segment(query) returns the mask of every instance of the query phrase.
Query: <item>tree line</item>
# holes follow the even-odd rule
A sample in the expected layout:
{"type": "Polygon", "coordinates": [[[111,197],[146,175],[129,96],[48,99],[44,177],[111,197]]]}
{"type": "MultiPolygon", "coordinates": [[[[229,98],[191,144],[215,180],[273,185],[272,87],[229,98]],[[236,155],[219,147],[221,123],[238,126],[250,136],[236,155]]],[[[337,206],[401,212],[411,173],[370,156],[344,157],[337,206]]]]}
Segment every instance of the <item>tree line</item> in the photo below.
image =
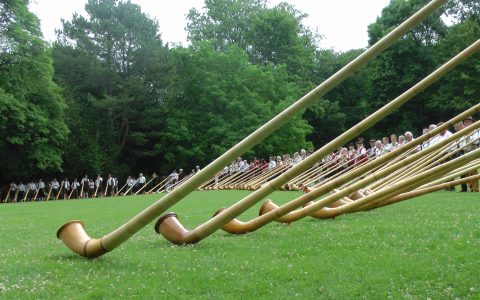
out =
{"type": "MultiPolygon", "coordinates": [[[[28,10],[28,0],[7,0],[0,3],[0,154],[0,181],[4,180],[62,173],[70,177],[85,174],[111,173],[120,176],[140,172],[166,174],[174,168],[207,164],[333,74],[363,51],[358,48],[343,52],[322,48],[321,28],[314,30],[303,25],[306,14],[285,3],[268,8],[265,0],[206,0],[203,10],[191,9],[187,16],[188,46],[170,45],[162,40],[159,24],[134,3],[122,0],[89,0],[85,6],[86,16],[75,14],[57,29],[57,40],[50,45],[43,39],[37,17],[28,10]]],[[[318,148],[409,88],[480,36],[480,3],[475,0],[451,0],[364,68],[289,122],[246,154],[246,158],[267,157],[273,154],[292,153],[301,149],[318,148]]],[[[480,98],[480,58],[477,54],[365,134],[366,138],[410,130],[417,134],[424,125],[445,119],[477,103],[480,98]]],[[[391,0],[380,16],[367,27],[370,46],[429,1],[423,0],[391,0]]]]}

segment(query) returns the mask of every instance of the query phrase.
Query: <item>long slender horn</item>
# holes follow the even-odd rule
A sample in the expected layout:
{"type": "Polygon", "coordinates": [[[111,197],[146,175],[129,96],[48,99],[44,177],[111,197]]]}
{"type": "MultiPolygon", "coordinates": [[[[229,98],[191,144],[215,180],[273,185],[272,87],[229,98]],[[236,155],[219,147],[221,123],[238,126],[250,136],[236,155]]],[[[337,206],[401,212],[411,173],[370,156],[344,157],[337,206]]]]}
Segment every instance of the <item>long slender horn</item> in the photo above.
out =
{"type": "MultiPolygon", "coordinates": [[[[380,178],[392,170],[399,166],[393,165],[392,166],[364,179],[333,195],[327,197],[299,211],[297,211],[295,215],[288,216],[284,216],[290,223],[299,219],[307,215],[318,217],[325,216],[332,216],[332,213],[336,214],[336,212],[331,210],[327,215],[323,214],[328,209],[322,210],[326,203],[337,200],[339,198],[348,195],[376,179],[376,178],[380,178]]],[[[468,132],[464,129],[443,141],[424,150],[396,164],[406,165],[417,159],[423,152],[427,153],[432,152],[441,147],[443,144],[447,143],[468,132]]],[[[480,121],[475,124],[476,129],[480,127],[480,121]]],[[[359,208],[360,206],[355,205],[352,209],[359,208]]],[[[423,180],[424,178],[418,176],[419,180],[423,180]]],[[[422,172],[423,173],[433,170],[433,169],[422,172]]],[[[417,181],[415,184],[419,183],[421,181],[417,181]]],[[[384,187],[380,192],[386,189],[384,187]]]]}
{"type": "MultiPolygon", "coordinates": [[[[428,153],[430,153],[441,147],[441,143],[426,149],[421,152],[415,153],[394,165],[381,169],[356,183],[352,189],[336,195],[335,198],[327,198],[315,203],[316,207],[311,205],[307,208],[291,212],[295,209],[302,206],[348,181],[394,158],[415,148],[432,137],[456,123],[475,113],[480,110],[480,103],[473,107],[460,114],[428,133],[393,151],[382,156],[355,170],[321,186],[307,194],[287,203],[280,207],[276,206],[271,200],[266,201],[262,206],[260,210],[260,216],[248,222],[241,222],[237,220],[232,220],[233,224],[228,223],[222,228],[227,232],[239,234],[253,231],[275,220],[286,223],[290,223],[298,220],[306,216],[310,213],[334,202],[344,197],[379,178],[383,177],[399,167],[400,165],[407,165],[428,153]]],[[[456,133],[442,143],[447,143],[470,132],[480,126],[480,122],[476,122],[479,124],[474,124],[456,133]]]]}
{"type": "MultiPolygon", "coordinates": [[[[243,140],[200,171],[182,185],[141,212],[126,223],[109,234],[102,237],[97,245],[109,251],[114,249],[162,213],[217,173],[224,166],[256,145],[314,101],[327,93],[380,53],[395,41],[406,33],[414,26],[419,23],[433,11],[446,2],[446,0],[433,0],[428,4],[343,68],[320,85],[248,136],[243,140]]],[[[248,209],[244,202],[226,210],[213,219],[215,224],[199,227],[198,231],[182,242],[195,242],[215,231],[237,215],[248,209]]],[[[369,127],[402,104],[402,101],[390,104],[373,117],[356,126],[333,142],[320,153],[322,157],[331,150],[344,143],[345,139],[349,139],[369,127]]],[[[67,223],[58,230],[57,235],[67,246],[82,244],[86,247],[91,244],[85,236],[74,234],[83,231],[83,226],[78,226],[78,223],[67,223]]],[[[321,157],[313,155],[311,160],[306,159],[307,164],[299,164],[275,179],[275,183],[282,183],[303,172],[310,162],[321,157]]],[[[252,193],[250,198],[255,202],[267,195],[277,187],[271,183],[252,193]]],[[[91,256],[87,251],[81,251],[76,247],[69,247],[75,252],[84,256],[91,256]]]]}
{"type": "MultiPolygon", "coordinates": [[[[340,136],[311,155],[288,171],[263,186],[255,192],[249,195],[211,219],[197,227],[187,235],[184,235],[185,240],[172,239],[171,242],[181,244],[198,242],[199,240],[208,236],[248,209],[261,199],[266,197],[272,192],[280,187],[287,181],[304,171],[322,157],[344,144],[370,127],[422,91],[461,62],[474,53],[480,50],[480,40],[478,40],[442,66],[397,98],[362,121],[340,136]]],[[[156,228],[164,237],[168,239],[172,238],[168,232],[170,225],[164,230],[156,228]]],[[[176,217],[172,215],[170,218],[164,218],[164,222],[176,217]]],[[[180,223],[177,221],[169,224],[180,223]]],[[[156,224],[161,226],[161,222],[156,224]]]]}

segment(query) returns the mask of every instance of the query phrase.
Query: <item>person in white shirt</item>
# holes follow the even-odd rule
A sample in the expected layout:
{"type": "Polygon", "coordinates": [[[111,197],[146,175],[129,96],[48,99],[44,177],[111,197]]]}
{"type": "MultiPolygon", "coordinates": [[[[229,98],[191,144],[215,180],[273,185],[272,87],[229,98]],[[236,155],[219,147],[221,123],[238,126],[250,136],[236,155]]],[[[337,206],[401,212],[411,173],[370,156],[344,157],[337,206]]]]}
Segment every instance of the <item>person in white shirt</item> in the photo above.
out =
{"type": "Polygon", "coordinates": [[[82,177],[81,184],[81,189],[80,198],[88,198],[89,184],[89,180],[87,175],[85,175],[83,179],[82,177]]]}
{"type": "Polygon", "coordinates": [[[97,174],[97,177],[95,181],[95,187],[97,195],[97,197],[100,197],[103,193],[103,179],[100,174],[97,174]]]}
{"type": "Polygon", "coordinates": [[[37,190],[37,186],[34,181],[32,181],[28,184],[28,188],[29,192],[27,198],[28,201],[32,201],[35,195],[37,190]]]}
{"type": "Polygon", "coordinates": [[[72,183],[72,188],[71,197],[73,197],[73,199],[77,199],[79,196],[80,183],[78,182],[76,178],[75,178],[73,182],[72,183]]]}
{"type": "Polygon", "coordinates": [[[51,183],[52,191],[52,192],[55,198],[58,193],[59,187],[60,189],[60,184],[55,177],[51,183]]]}
{"type": "Polygon", "coordinates": [[[144,173],[140,173],[136,184],[135,185],[134,189],[135,191],[136,192],[144,186],[146,182],[146,179],[144,175],[142,174],[144,173]]]}
{"type": "Polygon", "coordinates": [[[391,150],[392,151],[396,149],[399,145],[398,146],[397,135],[395,134],[391,134],[390,137],[390,142],[389,146],[391,150]]]}
{"type": "Polygon", "coordinates": [[[269,159],[268,170],[271,170],[275,168],[277,164],[276,163],[274,157],[270,157],[269,159]]]}
{"type": "Polygon", "coordinates": [[[113,178],[110,173],[107,178],[105,192],[105,196],[111,195],[110,196],[114,195],[113,194],[114,186],[114,178],[113,178]]]}
{"type": "Polygon", "coordinates": [[[65,178],[62,182],[62,187],[63,199],[67,199],[70,192],[70,189],[71,185],[68,179],[69,178],[65,178]]]}

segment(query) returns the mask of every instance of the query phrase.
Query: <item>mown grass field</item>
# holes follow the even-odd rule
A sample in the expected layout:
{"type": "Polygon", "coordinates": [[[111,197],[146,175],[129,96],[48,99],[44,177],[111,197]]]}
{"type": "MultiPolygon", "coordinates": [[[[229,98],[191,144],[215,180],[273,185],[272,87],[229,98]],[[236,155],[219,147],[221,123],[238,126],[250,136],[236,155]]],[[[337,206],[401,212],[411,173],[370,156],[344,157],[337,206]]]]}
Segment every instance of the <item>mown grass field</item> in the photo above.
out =
{"type": "MultiPolygon", "coordinates": [[[[480,299],[480,194],[439,192],[373,211],[342,216],[332,220],[305,219],[291,225],[271,224],[252,234],[235,236],[220,231],[195,246],[173,246],[154,232],[152,223],[114,251],[97,259],[89,260],[73,254],[54,236],[58,227],[71,219],[84,220],[89,236],[99,237],[111,231],[156,200],[158,195],[105,199],[57,201],[0,205],[0,299],[109,299],[126,298],[149,299],[313,299],[324,298],[347,299],[366,298],[371,299],[400,298],[427,299],[480,299]]],[[[172,208],[186,227],[191,228],[208,219],[218,208],[235,202],[248,193],[243,191],[210,191],[194,193],[172,208]]],[[[295,192],[278,192],[271,195],[275,202],[282,203],[300,194],[295,192]]],[[[240,217],[243,221],[256,216],[260,203],[240,217]]]]}

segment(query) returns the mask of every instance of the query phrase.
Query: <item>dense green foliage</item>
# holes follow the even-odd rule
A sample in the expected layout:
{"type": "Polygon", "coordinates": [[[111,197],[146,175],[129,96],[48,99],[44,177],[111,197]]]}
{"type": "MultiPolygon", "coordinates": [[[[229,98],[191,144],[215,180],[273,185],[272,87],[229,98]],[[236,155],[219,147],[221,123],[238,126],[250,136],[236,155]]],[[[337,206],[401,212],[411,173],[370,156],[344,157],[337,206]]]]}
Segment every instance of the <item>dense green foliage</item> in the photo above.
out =
{"type": "MultiPolygon", "coordinates": [[[[480,245],[480,203],[476,193],[439,192],[373,211],[346,215],[332,220],[305,219],[287,226],[273,223],[251,234],[235,236],[220,231],[194,246],[173,246],[155,233],[151,223],[114,251],[97,259],[89,260],[72,253],[54,235],[61,224],[72,219],[83,219],[88,234],[93,237],[103,236],[152,203],[158,195],[33,203],[0,204],[0,226],[2,230],[2,245],[0,253],[0,299],[7,299],[286,299],[428,299],[478,299],[480,295],[480,261],[477,256],[480,245]]],[[[243,191],[194,192],[172,208],[187,228],[192,228],[210,219],[212,213],[222,206],[233,204],[248,193],[243,191]]],[[[278,192],[271,195],[274,202],[281,203],[300,195],[296,192],[278,192]]],[[[258,205],[239,216],[240,220],[248,220],[258,215],[258,205]]]]}
{"type": "MultiPolygon", "coordinates": [[[[0,3],[0,129],[1,139],[0,180],[63,171],[68,176],[112,172],[119,176],[140,172],[165,174],[174,168],[187,168],[208,163],[359,55],[364,49],[354,49],[340,53],[322,47],[320,34],[302,24],[305,14],[284,3],[268,8],[266,0],[206,0],[203,10],[192,9],[188,15],[188,36],[191,43],[188,47],[166,45],[161,38],[162,28],[135,4],[121,0],[89,0],[85,7],[86,16],[75,14],[58,29],[58,39],[49,49],[41,37],[37,18],[27,10],[28,1],[9,0],[0,3]]],[[[452,0],[369,64],[246,154],[247,158],[295,152],[302,148],[319,147],[352,126],[423,78],[444,62],[480,37],[479,3],[472,0],[452,0]],[[445,14],[455,21],[451,25],[444,24],[445,14]]],[[[425,125],[441,121],[478,102],[480,95],[480,55],[479,53],[363,135],[367,138],[412,131],[417,135],[425,125]]],[[[368,29],[370,46],[427,2],[427,0],[392,0],[368,29]]]]}
{"type": "Polygon", "coordinates": [[[52,81],[53,71],[51,55],[46,43],[42,40],[37,17],[28,11],[23,0],[8,0],[0,3],[0,148],[0,178],[37,175],[43,172],[62,170],[62,155],[61,146],[67,139],[68,130],[65,123],[64,114],[65,105],[58,86],[52,81]]]}

